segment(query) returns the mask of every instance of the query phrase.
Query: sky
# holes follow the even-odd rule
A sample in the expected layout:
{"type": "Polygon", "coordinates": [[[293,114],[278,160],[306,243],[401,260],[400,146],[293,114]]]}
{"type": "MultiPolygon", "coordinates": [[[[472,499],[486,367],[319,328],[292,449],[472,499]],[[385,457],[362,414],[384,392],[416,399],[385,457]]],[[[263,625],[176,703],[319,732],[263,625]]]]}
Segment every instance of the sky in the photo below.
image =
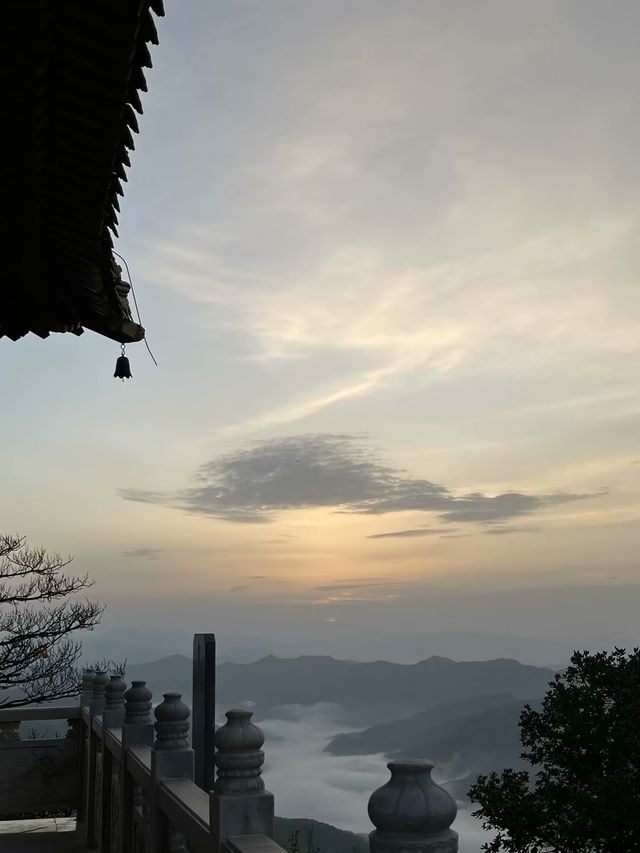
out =
{"type": "Polygon", "coordinates": [[[95,596],[109,605],[95,642],[133,644],[141,655],[186,649],[192,631],[216,631],[222,656],[301,650],[416,660],[437,652],[463,658],[508,654],[539,663],[562,663],[573,646],[633,645],[640,602],[640,397],[639,182],[640,114],[637,104],[639,5],[627,0],[612,5],[590,0],[347,0],[167,0],[125,195],[117,247],[129,265],[157,368],[141,344],[128,347],[134,378],[123,384],[111,378],[119,346],[91,333],[0,341],[4,399],[0,427],[2,454],[1,527],[67,555],[96,579],[95,596]]]}

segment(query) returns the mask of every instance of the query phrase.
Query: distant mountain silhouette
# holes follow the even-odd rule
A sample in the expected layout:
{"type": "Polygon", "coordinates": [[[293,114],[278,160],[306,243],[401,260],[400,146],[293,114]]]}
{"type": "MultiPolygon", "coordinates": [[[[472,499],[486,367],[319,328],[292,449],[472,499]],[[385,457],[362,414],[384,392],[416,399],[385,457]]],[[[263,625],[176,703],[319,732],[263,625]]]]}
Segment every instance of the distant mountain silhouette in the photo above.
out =
{"type": "Polygon", "coordinates": [[[177,692],[182,694],[183,698],[187,703],[191,705],[192,689],[192,658],[182,655],[176,654],[154,661],[141,664],[126,664],[126,679],[129,684],[134,680],[145,680],[154,697],[154,702],[162,701],[162,694],[168,692],[177,692]]]}
{"type": "Polygon", "coordinates": [[[411,665],[384,662],[358,663],[326,657],[304,656],[288,659],[269,656],[251,664],[224,663],[218,667],[218,703],[228,707],[248,702],[254,702],[257,717],[272,713],[278,706],[290,704],[310,705],[322,702],[333,703],[342,707],[348,720],[365,726],[425,710],[440,704],[489,694],[508,693],[516,700],[542,696],[554,674],[551,670],[522,664],[509,659],[475,662],[457,662],[441,657],[432,657],[411,665]]]}
{"type": "MultiPolygon", "coordinates": [[[[494,712],[507,706],[511,708],[516,704],[520,710],[524,703],[507,693],[500,693],[473,697],[442,704],[409,717],[375,725],[362,731],[338,734],[326,746],[325,751],[335,755],[358,755],[384,753],[388,756],[402,755],[424,741],[428,733],[434,730],[447,732],[460,726],[464,718],[473,717],[488,711],[494,712]]],[[[411,757],[432,757],[431,755],[415,754],[411,757]]]]}
{"type": "MultiPolygon", "coordinates": [[[[335,659],[327,656],[302,656],[294,658],[281,658],[270,655],[250,664],[224,663],[217,667],[217,702],[219,713],[238,705],[253,703],[257,719],[277,712],[277,708],[284,705],[312,705],[318,703],[334,703],[343,709],[345,723],[366,726],[417,713],[444,703],[496,694],[510,694],[515,700],[542,696],[554,674],[552,670],[523,664],[511,659],[471,662],[458,662],[435,656],[411,665],[378,661],[363,663],[335,659]]],[[[154,662],[127,666],[127,680],[141,678],[147,681],[157,702],[168,691],[178,691],[190,702],[192,670],[191,658],[174,655],[154,662]]]]}
{"type": "Polygon", "coordinates": [[[286,850],[291,850],[292,834],[297,834],[297,848],[300,853],[305,853],[315,850],[319,853],[368,853],[369,849],[368,838],[333,826],[323,822],[305,818],[286,818],[276,817],[274,823],[274,841],[286,850]]]}
{"type": "MultiPolygon", "coordinates": [[[[519,737],[518,721],[525,702],[505,694],[496,694],[447,703],[409,717],[370,727],[364,731],[336,735],[324,750],[335,755],[372,754],[383,752],[390,758],[427,758],[435,762],[440,771],[450,779],[446,787],[458,798],[462,800],[478,774],[509,767],[517,769],[526,766],[521,756],[522,748],[519,737]]],[[[536,699],[528,702],[533,707],[539,707],[540,701],[536,699]]]]}

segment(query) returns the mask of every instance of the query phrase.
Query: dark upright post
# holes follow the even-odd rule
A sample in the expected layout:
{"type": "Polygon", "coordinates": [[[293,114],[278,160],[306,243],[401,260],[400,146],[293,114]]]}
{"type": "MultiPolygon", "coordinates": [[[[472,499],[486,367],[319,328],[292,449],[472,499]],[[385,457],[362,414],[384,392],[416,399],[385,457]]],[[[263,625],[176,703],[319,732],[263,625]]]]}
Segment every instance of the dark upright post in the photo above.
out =
{"type": "Polygon", "coordinates": [[[214,744],[215,724],[215,634],[195,634],[193,646],[193,689],[192,712],[192,744],[195,754],[195,769],[194,782],[203,790],[207,792],[213,790],[215,778],[214,758],[215,750],[214,744]]]}

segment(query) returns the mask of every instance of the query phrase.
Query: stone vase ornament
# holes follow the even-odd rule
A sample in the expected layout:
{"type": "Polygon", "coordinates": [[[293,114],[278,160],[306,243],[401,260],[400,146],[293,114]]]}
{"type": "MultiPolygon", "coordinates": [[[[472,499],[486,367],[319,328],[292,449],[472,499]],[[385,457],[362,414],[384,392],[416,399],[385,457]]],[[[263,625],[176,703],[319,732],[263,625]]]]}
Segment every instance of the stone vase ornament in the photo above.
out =
{"type": "Polygon", "coordinates": [[[122,725],[125,713],[125,692],[127,688],[126,682],[121,674],[113,674],[110,678],[105,690],[105,700],[103,714],[103,722],[106,727],[118,727],[122,725]]]}
{"type": "Polygon", "coordinates": [[[214,789],[217,794],[237,794],[260,793],[265,790],[264,782],[261,777],[261,769],[264,762],[264,753],[261,748],[264,743],[264,734],[251,720],[253,712],[245,709],[232,709],[226,713],[227,722],[216,731],[214,739],[216,750],[215,758],[218,774],[214,789]]]}
{"type": "Polygon", "coordinates": [[[134,680],[129,689],[124,693],[125,705],[125,723],[131,725],[141,725],[151,723],[152,701],[152,692],[147,688],[145,680],[134,680]]]}
{"type": "Polygon", "coordinates": [[[106,687],[110,680],[109,675],[106,670],[96,670],[92,682],[92,694],[90,704],[90,711],[92,715],[102,715],[104,708],[106,687]]]}
{"type": "Polygon", "coordinates": [[[181,700],[181,693],[170,692],[163,694],[164,701],[157,706],[155,710],[156,724],[155,722],[156,739],[154,748],[158,751],[177,751],[189,749],[189,743],[188,739],[190,710],[181,700]]]}
{"type": "Polygon", "coordinates": [[[457,814],[457,806],[450,794],[434,782],[431,775],[434,764],[427,760],[400,760],[389,762],[387,766],[391,773],[391,779],[371,795],[368,806],[369,817],[376,828],[370,835],[370,853],[456,853],[458,849],[458,834],[450,828],[457,814]]]}

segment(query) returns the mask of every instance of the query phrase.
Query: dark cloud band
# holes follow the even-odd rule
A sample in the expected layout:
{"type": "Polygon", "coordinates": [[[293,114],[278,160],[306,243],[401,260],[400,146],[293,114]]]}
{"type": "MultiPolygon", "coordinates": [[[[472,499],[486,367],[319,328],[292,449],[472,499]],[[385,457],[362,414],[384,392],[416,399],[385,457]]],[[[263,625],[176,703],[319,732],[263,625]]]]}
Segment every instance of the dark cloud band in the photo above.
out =
{"type": "MultiPolygon", "coordinates": [[[[590,497],[585,494],[556,493],[536,495],[511,492],[491,496],[480,492],[456,495],[448,488],[383,464],[362,435],[314,434],[281,438],[257,444],[248,449],[218,457],[200,467],[191,486],[174,493],[164,493],[135,489],[124,489],[119,492],[124,499],[169,506],[193,513],[239,523],[267,523],[278,513],[290,510],[327,507],[349,514],[380,515],[410,511],[433,513],[444,523],[469,523],[490,525],[524,517],[545,509],[590,497]]],[[[432,535],[432,530],[425,528],[392,533],[377,534],[378,538],[422,536],[432,535]]]]}

